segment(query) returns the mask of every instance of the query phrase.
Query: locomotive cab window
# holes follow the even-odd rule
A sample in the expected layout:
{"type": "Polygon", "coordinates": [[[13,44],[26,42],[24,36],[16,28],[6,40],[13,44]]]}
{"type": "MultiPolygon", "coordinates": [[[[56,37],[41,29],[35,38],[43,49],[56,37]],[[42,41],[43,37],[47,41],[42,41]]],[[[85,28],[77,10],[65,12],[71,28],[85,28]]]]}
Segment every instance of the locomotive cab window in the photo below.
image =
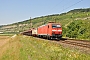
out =
{"type": "Polygon", "coordinates": [[[60,28],[62,27],[58,24],[52,24],[52,28],[60,28]]]}
{"type": "Polygon", "coordinates": [[[49,24],[48,27],[49,29],[49,24]]]}

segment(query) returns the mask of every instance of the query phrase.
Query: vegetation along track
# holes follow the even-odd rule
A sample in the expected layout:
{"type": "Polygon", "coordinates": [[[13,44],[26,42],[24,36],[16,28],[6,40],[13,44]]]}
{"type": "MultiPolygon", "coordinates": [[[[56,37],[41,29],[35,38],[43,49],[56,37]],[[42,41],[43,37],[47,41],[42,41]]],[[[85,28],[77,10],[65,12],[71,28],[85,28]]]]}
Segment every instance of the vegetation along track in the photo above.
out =
{"type": "MultiPolygon", "coordinates": [[[[88,54],[90,54],[90,41],[84,40],[79,40],[71,39],[63,38],[59,41],[55,40],[53,40],[49,42],[54,42],[58,44],[60,44],[65,47],[68,48],[68,47],[72,49],[77,49],[82,52],[88,54]]],[[[44,40],[46,40],[45,38],[44,40]]]]}
{"type": "MultiPolygon", "coordinates": [[[[62,43],[66,44],[73,45],[77,47],[77,46],[85,48],[88,48],[90,51],[90,41],[84,40],[79,40],[71,39],[63,38],[59,41],[55,40],[51,40],[53,41],[61,44],[62,43]]],[[[46,38],[45,40],[47,40],[46,38]]]]}

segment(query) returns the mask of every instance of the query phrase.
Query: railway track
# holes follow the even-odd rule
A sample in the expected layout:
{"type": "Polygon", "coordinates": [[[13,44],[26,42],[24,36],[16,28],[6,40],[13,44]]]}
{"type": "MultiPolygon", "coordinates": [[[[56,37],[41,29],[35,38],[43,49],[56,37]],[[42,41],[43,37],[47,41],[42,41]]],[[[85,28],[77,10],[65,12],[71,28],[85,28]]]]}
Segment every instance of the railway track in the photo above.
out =
{"type": "Polygon", "coordinates": [[[64,40],[66,41],[61,41],[59,42],[64,43],[72,45],[81,47],[88,48],[90,49],[90,42],[89,41],[79,40],[64,40]]]}
{"type": "MultiPolygon", "coordinates": [[[[51,40],[58,43],[62,43],[66,44],[73,45],[77,47],[77,46],[90,49],[90,41],[85,40],[81,40],[69,39],[64,38],[59,41],[55,40],[51,40]]],[[[44,39],[42,40],[46,40],[48,39],[44,39]]],[[[41,38],[40,37],[40,39],[41,39],[41,38]]]]}
{"type": "MultiPolygon", "coordinates": [[[[85,40],[81,40],[69,39],[63,38],[59,41],[55,40],[56,39],[49,40],[49,42],[53,42],[61,45],[66,48],[70,47],[68,48],[72,49],[75,49],[87,54],[90,54],[90,41],[85,40]]],[[[46,39],[36,37],[33,37],[40,40],[48,40],[46,39]]]]}

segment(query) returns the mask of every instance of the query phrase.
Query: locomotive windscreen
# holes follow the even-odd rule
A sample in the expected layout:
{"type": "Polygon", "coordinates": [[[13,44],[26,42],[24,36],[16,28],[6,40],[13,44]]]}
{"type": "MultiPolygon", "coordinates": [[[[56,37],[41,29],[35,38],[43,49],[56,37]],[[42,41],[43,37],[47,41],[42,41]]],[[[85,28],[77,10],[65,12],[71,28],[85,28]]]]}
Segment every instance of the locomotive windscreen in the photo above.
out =
{"type": "Polygon", "coordinates": [[[52,28],[60,28],[62,27],[58,24],[52,24],[52,28]]]}

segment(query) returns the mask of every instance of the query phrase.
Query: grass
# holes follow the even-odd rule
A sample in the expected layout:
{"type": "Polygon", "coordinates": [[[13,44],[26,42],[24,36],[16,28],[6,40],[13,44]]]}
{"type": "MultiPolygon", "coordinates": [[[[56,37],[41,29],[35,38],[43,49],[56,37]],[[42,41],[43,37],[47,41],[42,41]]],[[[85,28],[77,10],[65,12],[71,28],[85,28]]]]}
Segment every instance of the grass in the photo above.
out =
{"type": "Polygon", "coordinates": [[[13,36],[15,34],[0,34],[0,36],[13,36]]]}
{"type": "Polygon", "coordinates": [[[2,58],[1,56],[0,60],[90,60],[90,55],[82,53],[78,52],[80,51],[74,50],[70,50],[69,48],[65,48],[63,47],[59,44],[57,44],[48,40],[43,40],[37,39],[33,37],[23,36],[18,35],[18,36],[11,38],[9,42],[8,43],[9,46],[7,50],[6,51],[5,53],[4,51],[2,58]]]}

